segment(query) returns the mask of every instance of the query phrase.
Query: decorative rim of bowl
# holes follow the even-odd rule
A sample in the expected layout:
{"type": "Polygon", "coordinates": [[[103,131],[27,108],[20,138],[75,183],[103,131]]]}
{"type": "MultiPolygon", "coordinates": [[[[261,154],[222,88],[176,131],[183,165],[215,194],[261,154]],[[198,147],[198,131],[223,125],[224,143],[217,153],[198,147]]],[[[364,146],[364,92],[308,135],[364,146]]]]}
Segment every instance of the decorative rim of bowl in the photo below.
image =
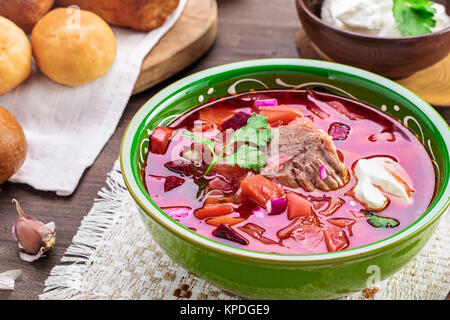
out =
{"type": "Polygon", "coordinates": [[[439,36],[445,34],[450,33],[450,26],[447,27],[438,31],[432,32],[427,34],[412,36],[390,37],[384,37],[368,35],[350,31],[344,30],[327,23],[311,11],[306,5],[303,0],[296,0],[298,6],[301,6],[302,10],[312,19],[316,22],[339,33],[356,38],[364,39],[374,41],[378,41],[387,42],[385,41],[393,42],[414,40],[418,40],[424,38],[435,36],[439,36]]]}
{"type": "MultiPolygon", "coordinates": [[[[321,263],[356,258],[377,253],[387,248],[401,244],[428,227],[440,217],[450,205],[450,197],[445,198],[445,194],[450,194],[449,172],[445,172],[443,184],[436,199],[436,203],[428,208],[419,219],[404,229],[389,237],[367,245],[335,252],[307,254],[281,254],[260,252],[231,246],[200,235],[169,218],[138,185],[133,175],[130,154],[134,139],[140,138],[135,135],[138,128],[150,113],[158,114],[163,108],[159,103],[192,83],[213,75],[231,70],[246,69],[253,67],[295,66],[300,67],[311,67],[344,73],[353,78],[359,77],[390,90],[394,90],[415,105],[431,120],[440,133],[450,130],[449,126],[436,110],[409,90],[398,84],[388,79],[365,70],[337,63],[318,60],[289,58],[273,58],[242,61],[223,65],[207,69],[178,80],[157,93],[140,108],[131,121],[124,134],[120,151],[120,162],[123,177],[128,190],[136,203],[147,215],[169,231],[187,241],[203,248],[240,258],[256,260],[263,262],[304,263],[321,263]]],[[[442,135],[447,151],[450,146],[450,135],[442,135]]]]}

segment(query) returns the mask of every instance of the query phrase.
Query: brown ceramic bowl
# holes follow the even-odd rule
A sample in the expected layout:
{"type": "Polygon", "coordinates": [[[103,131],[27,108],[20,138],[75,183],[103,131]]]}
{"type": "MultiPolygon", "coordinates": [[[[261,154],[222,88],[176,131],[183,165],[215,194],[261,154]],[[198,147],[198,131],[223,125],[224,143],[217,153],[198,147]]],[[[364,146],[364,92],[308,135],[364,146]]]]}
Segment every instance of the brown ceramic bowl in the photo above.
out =
{"type": "MultiPolygon", "coordinates": [[[[364,35],[342,30],[328,24],[321,20],[320,12],[323,0],[296,0],[298,13],[305,32],[319,49],[333,61],[362,68],[394,79],[406,77],[420,70],[428,67],[436,63],[448,55],[450,51],[450,27],[440,31],[418,36],[395,38],[388,38],[364,35]]],[[[447,15],[450,13],[450,1],[443,0],[436,1],[446,6],[447,15]]]]}

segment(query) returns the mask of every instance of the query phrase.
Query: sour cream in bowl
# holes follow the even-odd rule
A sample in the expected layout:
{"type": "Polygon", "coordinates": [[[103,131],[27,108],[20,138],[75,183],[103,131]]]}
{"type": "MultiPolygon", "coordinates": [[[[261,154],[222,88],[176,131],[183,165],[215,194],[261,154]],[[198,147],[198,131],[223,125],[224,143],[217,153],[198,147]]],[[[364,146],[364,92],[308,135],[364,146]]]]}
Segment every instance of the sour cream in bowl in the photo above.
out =
{"type": "MultiPolygon", "coordinates": [[[[321,10],[321,18],[327,23],[344,30],[373,36],[386,37],[402,37],[393,13],[393,0],[324,0],[321,10]]],[[[446,14],[445,7],[435,2],[432,7],[436,10],[434,17],[436,21],[436,25],[430,29],[433,32],[440,31],[450,26],[450,17],[446,14]]]]}
{"type": "Polygon", "coordinates": [[[410,1],[386,0],[296,0],[298,12],[304,31],[317,48],[330,60],[368,70],[393,79],[406,78],[420,70],[430,67],[445,58],[450,52],[450,1],[444,0],[437,0],[424,3],[413,9],[410,1]],[[422,15],[426,16],[426,20],[422,20],[422,15]]]}

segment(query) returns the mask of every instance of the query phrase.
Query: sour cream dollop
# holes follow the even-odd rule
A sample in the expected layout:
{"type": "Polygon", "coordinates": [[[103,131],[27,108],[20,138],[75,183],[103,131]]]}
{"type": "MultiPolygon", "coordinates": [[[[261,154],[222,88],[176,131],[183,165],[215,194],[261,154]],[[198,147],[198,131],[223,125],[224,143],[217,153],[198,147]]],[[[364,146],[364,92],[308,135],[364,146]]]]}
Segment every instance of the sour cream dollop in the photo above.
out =
{"type": "MultiPolygon", "coordinates": [[[[402,37],[399,30],[392,11],[393,5],[393,0],[324,0],[321,11],[321,18],[327,23],[344,30],[368,35],[384,37],[402,37]]],[[[436,3],[432,5],[436,10],[435,17],[436,21],[436,25],[432,30],[433,32],[438,31],[450,26],[450,18],[446,13],[445,7],[440,4],[436,3]]]]}
{"type": "Polygon", "coordinates": [[[355,198],[369,209],[380,211],[387,205],[388,200],[382,191],[410,202],[411,200],[412,189],[405,180],[407,175],[405,170],[398,163],[387,157],[375,157],[368,159],[360,159],[354,168],[354,172],[357,179],[357,184],[353,190],[355,198]]]}

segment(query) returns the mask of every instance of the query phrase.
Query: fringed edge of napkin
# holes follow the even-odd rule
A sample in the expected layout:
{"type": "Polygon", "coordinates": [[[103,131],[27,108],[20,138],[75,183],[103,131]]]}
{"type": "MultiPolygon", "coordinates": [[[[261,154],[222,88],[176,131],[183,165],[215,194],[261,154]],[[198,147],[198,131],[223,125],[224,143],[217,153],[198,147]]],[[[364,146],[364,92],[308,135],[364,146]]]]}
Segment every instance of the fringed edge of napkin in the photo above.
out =
{"type": "MultiPolygon", "coordinates": [[[[121,207],[129,195],[122,177],[119,160],[117,160],[114,165],[106,180],[107,187],[102,188],[98,193],[99,198],[95,200],[93,206],[86,217],[82,220],[81,225],[61,260],[62,264],[54,267],[45,283],[44,293],[39,296],[40,299],[48,299],[52,300],[63,299],[109,299],[100,295],[87,292],[83,287],[83,279],[89,267],[94,263],[92,257],[96,251],[104,242],[107,234],[123,215],[121,207]]],[[[422,284],[416,284],[417,273],[426,271],[431,263],[431,268],[439,262],[433,260],[428,251],[439,252],[439,243],[434,241],[436,237],[444,237],[444,243],[448,236],[445,231],[441,236],[437,229],[433,237],[419,255],[425,255],[426,263],[421,263],[415,258],[399,272],[387,279],[379,283],[374,287],[339,298],[343,300],[352,299],[399,299],[399,297],[410,299],[424,299],[424,294],[430,299],[444,299],[447,294],[445,290],[450,280],[446,272],[442,278],[438,279],[433,278],[433,274],[428,269],[427,280],[436,287],[436,282],[439,282],[440,292],[429,293],[429,289],[422,284]],[[396,291],[403,290],[400,284],[404,284],[414,291],[402,294],[396,291]]],[[[438,229],[448,230],[450,219],[447,212],[442,218],[438,229]]],[[[450,258],[448,254],[443,258],[445,270],[450,258]]]]}
{"type": "Polygon", "coordinates": [[[99,198],[94,200],[94,205],[82,221],[80,226],[71,244],[66,251],[61,261],[66,264],[56,266],[52,269],[49,277],[45,282],[45,286],[44,293],[39,296],[40,299],[83,299],[101,298],[96,295],[92,296],[83,291],[81,287],[83,275],[88,266],[93,263],[90,258],[100,244],[103,242],[104,236],[120,217],[121,213],[119,209],[125,198],[128,194],[121,175],[119,160],[116,160],[112,170],[108,175],[106,180],[107,188],[103,187],[98,193],[99,198]]]}

